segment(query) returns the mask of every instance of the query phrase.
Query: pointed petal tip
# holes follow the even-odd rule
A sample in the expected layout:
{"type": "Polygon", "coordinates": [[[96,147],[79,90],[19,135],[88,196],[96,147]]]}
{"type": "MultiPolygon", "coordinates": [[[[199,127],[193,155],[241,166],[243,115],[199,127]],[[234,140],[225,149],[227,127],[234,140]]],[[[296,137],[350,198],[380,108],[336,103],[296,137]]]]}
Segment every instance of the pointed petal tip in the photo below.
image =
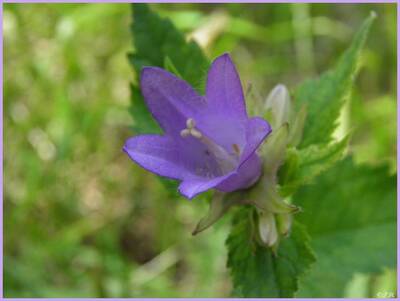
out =
{"type": "Polygon", "coordinates": [[[127,139],[124,144],[122,148],[122,151],[128,154],[129,144],[130,140],[132,143],[132,139],[136,138],[135,137],[131,137],[127,139]]]}
{"type": "Polygon", "coordinates": [[[204,178],[200,177],[194,178],[187,178],[182,181],[179,186],[178,189],[181,194],[190,200],[202,193],[211,189],[218,188],[216,189],[220,190],[218,185],[222,183],[234,174],[231,172],[220,177],[210,178],[204,178]]]}
{"type": "Polygon", "coordinates": [[[247,143],[244,150],[242,154],[240,166],[245,163],[271,133],[272,129],[271,125],[264,119],[260,117],[252,117],[249,121],[247,127],[247,143]]]}
{"type": "Polygon", "coordinates": [[[234,63],[228,53],[224,53],[213,60],[213,61],[208,71],[205,94],[210,108],[219,114],[227,114],[225,115],[236,119],[242,123],[247,119],[247,115],[244,96],[242,86],[238,72],[234,63]]]}
{"type": "Polygon", "coordinates": [[[150,79],[153,73],[154,75],[154,67],[146,67],[148,66],[141,68],[140,76],[139,80],[141,89],[143,90],[145,86],[148,81],[149,77],[150,79]]]}
{"type": "Polygon", "coordinates": [[[149,69],[150,71],[152,67],[146,66],[142,67],[142,68],[140,72],[140,76],[143,77],[147,72],[148,74],[149,69]]]}
{"type": "Polygon", "coordinates": [[[125,143],[122,148],[122,151],[127,154],[130,159],[134,162],[140,165],[135,158],[133,153],[129,151],[131,150],[129,149],[132,148],[132,144],[134,144],[137,137],[140,137],[138,136],[133,136],[135,137],[131,137],[126,140],[125,143]],[[131,144],[131,147],[130,146],[131,144]]]}
{"type": "Polygon", "coordinates": [[[262,134],[260,141],[261,144],[264,140],[265,140],[267,136],[271,134],[273,130],[271,124],[267,121],[264,119],[260,117],[252,117],[254,124],[257,124],[257,128],[253,129],[256,130],[261,134],[262,134]]]}
{"type": "Polygon", "coordinates": [[[265,132],[266,135],[270,134],[272,131],[272,127],[270,123],[266,120],[260,117],[254,117],[252,118],[256,118],[258,119],[260,124],[263,128],[265,132]]]}
{"type": "Polygon", "coordinates": [[[200,193],[194,193],[190,191],[186,191],[182,186],[183,181],[179,186],[178,189],[179,193],[186,198],[186,199],[191,200],[200,193]]]}
{"type": "Polygon", "coordinates": [[[224,52],[220,57],[222,57],[226,59],[230,59],[231,60],[230,54],[228,52],[224,52]]]}
{"type": "Polygon", "coordinates": [[[152,66],[145,66],[143,67],[142,67],[140,75],[141,78],[145,76],[151,75],[151,73],[160,72],[160,71],[165,72],[167,72],[161,68],[152,66]]]}
{"type": "Polygon", "coordinates": [[[213,60],[212,64],[214,64],[221,61],[228,61],[232,63],[233,62],[231,57],[229,53],[226,52],[218,56],[213,60]]]}
{"type": "Polygon", "coordinates": [[[154,66],[145,66],[141,69],[140,78],[141,83],[143,79],[146,78],[146,79],[150,77],[150,78],[154,76],[172,76],[176,79],[176,75],[162,68],[154,66]]]}

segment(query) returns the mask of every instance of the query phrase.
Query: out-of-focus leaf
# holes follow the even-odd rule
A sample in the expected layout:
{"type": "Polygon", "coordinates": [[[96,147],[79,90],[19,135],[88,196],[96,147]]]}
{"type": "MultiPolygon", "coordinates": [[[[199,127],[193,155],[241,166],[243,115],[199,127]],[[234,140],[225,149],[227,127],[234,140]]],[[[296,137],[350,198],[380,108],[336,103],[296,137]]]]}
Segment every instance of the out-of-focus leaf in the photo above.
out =
{"type": "Polygon", "coordinates": [[[305,81],[295,90],[295,98],[298,108],[306,105],[308,113],[303,134],[303,139],[300,146],[305,147],[314,144],[318,144],[327,143],[331,140],[331,136],[337,125],[337,121],[342,106],[346,97],[349,93],[355,77],[357,73],[358,61],[372,23],[375,18],[375,13],[371,14],[362,25],[355,37],[349,49],[344,53],[336,67],[331,71],[324,74],[319,78],[305,81]]]}
{"type": "Polygon", "coordinates": [[[355,129],[352,141],[352,147],[356,162],[375,162],[390,161],[392,170],[396,170],[397,162],[397,111],[397,106],[396,97],[387,95],[382,97],[366,100],[359,97],[353,97],[351,103],[351,119],[355,129]]]}
{"type": "Polygon", "coordinates": [[[297,288],[297,281],[299,276],[305,272],[314,261],[314,257],[309,245],[309,238],[302,225],[294,223],[291,235],[280,242],[278,252],[275,256],[271,250],[261,246],[255,241],[254,237],[256,229],[253,223],[253,209],[247,208],[240,208],[235,214],[233,220],[233,227],[229,236],[226,242],[228,249],[228,265],[233,280],[234,290],[233,294],[242,297],[292,297],[297,288]]]}
{"type": "Polygon", "coordinates": [[[347,158],[318,178],[315,185],[303,187],[294,195],[293,200],[303,208],[304,212],[298,215],[299,221],[305,225],[312,239],[311,243],[316,253],[318,262],[301,282],[299,297],[339,297],[343,296],[345,284],[349,281],[355,272],[378,272],[385,266],[396,267],[396,177],[388,175],[388,166],[367,167],[354,165],[352,158],[347,158]]]}

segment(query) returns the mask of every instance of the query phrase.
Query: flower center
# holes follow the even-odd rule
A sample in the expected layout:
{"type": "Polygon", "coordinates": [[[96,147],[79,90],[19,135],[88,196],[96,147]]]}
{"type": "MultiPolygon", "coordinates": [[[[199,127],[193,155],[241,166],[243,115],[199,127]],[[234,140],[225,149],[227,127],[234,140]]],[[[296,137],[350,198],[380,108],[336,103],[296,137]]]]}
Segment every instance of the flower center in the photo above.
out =
{"type": "Polygon", "coordinates": [[[232,145],[233,150],[233,154],[228,153],[225,149],[206,136],[196,128],[196,121],[192,118],[188,118],[186,121],[186,128],[180,132],[181,137],[185,138],[191,136],[199,140],[207,148],[206,153],[208,155],[212,155],[217,162],[223,175],[233,170],[238,164],[240,156],[240,147],[236,144],[232,145]]]}

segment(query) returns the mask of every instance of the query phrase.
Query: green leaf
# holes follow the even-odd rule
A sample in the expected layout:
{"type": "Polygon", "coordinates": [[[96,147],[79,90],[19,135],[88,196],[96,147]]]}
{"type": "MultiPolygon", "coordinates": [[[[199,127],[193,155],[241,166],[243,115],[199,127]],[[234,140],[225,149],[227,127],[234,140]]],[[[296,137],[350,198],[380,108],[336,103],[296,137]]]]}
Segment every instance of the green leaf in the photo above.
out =
{"type": "Polygon", "coordinates": [[[314,261],[314,257],[312,252],[308,245],[309,239],[303,227],[297,223],[293,224],[292,232],[288,238],[283,239],[280,243],[277,255],[274,255],[272,251],[258,244],[254,237],[256,230],[253,219],[254,215],[254,208],[243,207],[236,211],[233,220],[233,226],[230,234],[226,242],[228,249],[228,265],[233,280],[234,290],[233,294],[242,297],[292,297],[297,288],[297,279],[314,261]]]}
{"type": "Polygon", "coordinates": [[[138,75],[143,66],[153,66],[164,67],[166,57],[177,71],[179,75],[193,86],[200,89],[203,82],[203,76],[206,72],[209,66],[209,62],[198,45],[193,41],[187,42],[183,34],[173,25],[169,19],[163,18],[149,9],[148,5],[144,4],[133,4],[133,22],[131,27],[134,40],[134,53],[130,55],[130,62],[138,75]]]}
{"type": "Polygon", "coordinates": [[[299,221],[305,225],[312,239],[311,243],[316,253],[318,264],[314,266],[301,283],[299,297],[342,297],[345,286],[355,272],[369,273],[378,272],[385,266],[396,267],[396,176],[389,176],[387,166],[380,166],[372,167],[355,165],[350,157],[339,163],[319,178],[315,185],[303,187],[294,195],[293,200],[305,210],[298,217],[299,221]]]}
{"type": "Polygon", "coordinates": [[[279,171],[279,181],[282,186],[279,193],[283,196],[288,196],[294,193],[300,186],[311,183],[315,177],[319,175],[324,171],[328,169],[343,157],[348,143],[348,136],[340,141],[326,145],[313,145],[299,150],[295,148],[288,149],[285,163],[279,171]]]}
{"type": "Polygon", "coordinates": [[[344,54],[334,69],[322,75],[320,78],[306,81],[297,88],[295,92],[296,107],[300,108],[306,104],[308,114],[306,119],[301,147],[305,147],[314,144],[319,144],[328,143],[331,139],[332,134],[336,127],[340,111],[346,97],[350,92],[356,74],[361,51],[364,45],[371,25],[376,16],[373,12],[362,25],[355,37],[350,47],[344,54]]]}

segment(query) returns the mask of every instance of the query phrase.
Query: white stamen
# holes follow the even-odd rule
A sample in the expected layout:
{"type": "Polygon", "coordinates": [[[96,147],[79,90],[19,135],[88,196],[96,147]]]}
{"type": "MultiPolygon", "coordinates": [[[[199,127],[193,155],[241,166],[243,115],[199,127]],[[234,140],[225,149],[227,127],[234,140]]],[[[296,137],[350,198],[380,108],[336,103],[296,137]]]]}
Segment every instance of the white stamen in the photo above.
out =
{"type": "Polygon", "coordinates": [[[196,124],[194,119],[190,118],[188,118],[186,122],[186,125],[188,129],[192,129],[194,128],[196,124]]]}
{"type": "Polygon", "coordinates": [[[186,128],[187,129],[183,129],[180,133],[181,137],[185,137],[184,138],[189,136],[191,133],[191,131],[190,130],[186,128]]]}
{"type": "Polygon", "coordinates": [[[190,136],[190,135],[198,139],[201,139],[202,137],[202,133],[198,130],[195,127],[196,123],[194,119],[192,118],[188,118],[186,121],[186,128],[181,131],[180,134],[183,138],[190,136]]]}
{"type": "Polygon", "coordinates": [[[202,133],[196,129],[195,128],[191,128],[193,129],[190,129],[190,134],[194,137],[198,139],[201,139],[202,137],[202,133]]]}

